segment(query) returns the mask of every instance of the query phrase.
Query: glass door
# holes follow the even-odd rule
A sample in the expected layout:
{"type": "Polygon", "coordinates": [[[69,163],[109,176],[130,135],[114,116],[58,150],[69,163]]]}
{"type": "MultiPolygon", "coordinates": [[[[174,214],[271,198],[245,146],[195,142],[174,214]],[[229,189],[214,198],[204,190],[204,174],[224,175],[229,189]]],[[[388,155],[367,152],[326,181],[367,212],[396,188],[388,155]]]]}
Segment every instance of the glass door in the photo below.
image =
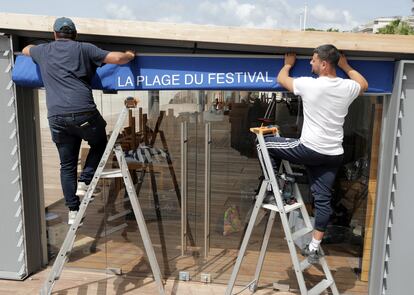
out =
{"type": "MultiPolygon", "coordinates": [[[[178,276],[178,272],[185,268],[186,263],[181,265],[181,257],[190,256],[197,250],[197,233],[196,222],[199,217],[196,210],[197,204],[198,163],[197,141],[199,136],[198,129],[198,99],[197,92],[183,91],[151,91],[134,93],[141,99],[138,109],[133,111],[125,127],[121,140],[127,156],[129,169],[135,183],[135,187],[162,275],[166,277],[178,276]]],[[[152,275],[140,234],[121,180],[110,185],[112,192],[107,196],[116,196],[112,202],[106,205],[107,214],[105,228],[107,268],[116,273],[122,273],[135,277],[148,276],[152,275]]]]}

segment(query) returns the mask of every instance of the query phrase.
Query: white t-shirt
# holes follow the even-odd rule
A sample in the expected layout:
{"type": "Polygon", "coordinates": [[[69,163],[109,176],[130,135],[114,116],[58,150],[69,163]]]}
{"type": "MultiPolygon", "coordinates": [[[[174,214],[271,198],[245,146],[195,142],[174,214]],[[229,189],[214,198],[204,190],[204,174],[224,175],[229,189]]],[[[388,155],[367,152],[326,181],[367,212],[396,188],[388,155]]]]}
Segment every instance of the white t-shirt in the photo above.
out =
{"type": "Polygon", "coordinates": [[[360,85],[356,82],[349,79],[322,77],[317,78],[307,77],[295,78],[293,84],[294,94],[301,96],[303,103],[304,120],[300,141],[307,147],[319,153],[327,155],[339,155],[343,153],[342,140],[343,142],[343,129],[344,119],[348,112],[348,107],[359,94],[360,90],[360,85]]]}

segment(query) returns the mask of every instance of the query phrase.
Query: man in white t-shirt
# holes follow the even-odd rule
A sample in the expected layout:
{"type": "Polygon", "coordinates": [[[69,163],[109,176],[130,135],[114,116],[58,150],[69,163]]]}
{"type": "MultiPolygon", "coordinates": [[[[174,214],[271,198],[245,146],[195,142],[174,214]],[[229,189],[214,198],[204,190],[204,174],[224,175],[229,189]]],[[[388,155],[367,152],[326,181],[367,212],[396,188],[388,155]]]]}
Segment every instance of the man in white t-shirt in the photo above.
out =
{"type": "Polygon", "coordinates": [[[307,77],[293,78],[289,76],[290,69],[295,65],[296,55],[292,53],[285,54],[285,63],[278,75],[277,80],[279,84],[289,91],[301,96],[303,104],[304,121],[300,139],[277,137],[265,137],[266,145],[275,168],[279,166],[281,160],[287,160],[293,163],[304,164],[307,169],[311,193],[314,199],[315,211],[315,227],[312,240],[302,251],[303,255],[308,257],[309,263],[318,263],[320,255],[319,246],[322,239],[332,213],[331,200],[332,188],[338,169],[343,161],[343,129],[344,119],[353,100],[368,89],[368,84],[365,78],[349,65],[344,55],[340,54],[336,47],[332,45],[323,45],[315,48],[311,62],[312,71],[319,78],[307,77]],[[343,79],[336,76],[336,66],[339,66],[351,79],[343,79]]]}

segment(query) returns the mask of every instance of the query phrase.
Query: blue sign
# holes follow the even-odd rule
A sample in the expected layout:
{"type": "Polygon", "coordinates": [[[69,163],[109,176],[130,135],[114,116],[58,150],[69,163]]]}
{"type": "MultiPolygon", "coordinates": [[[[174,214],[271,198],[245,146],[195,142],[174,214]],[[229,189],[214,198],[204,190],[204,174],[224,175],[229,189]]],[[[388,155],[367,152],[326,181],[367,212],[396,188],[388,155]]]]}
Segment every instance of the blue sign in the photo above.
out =
{"type": "MultiPolygon", "coordinates": [[[[279,91],[284,90],[276,81],[276,77],[284,62],[284,58],[268,57],[239,57],[193,56],[137,56],[133,61],[126,65],[105,65],[97,69],[96,73],[92,80],[93,89],[116,90],[233,90],[279,91]]],[[[369,88],[367,92],[376,93],[391,93],[394,79],[394,61],[358,60],[349,60],[350,65],[360,72],[369,81],[369,88]]],[[[17,85],[29,87],[43,87],[41,76],[38,66],[34,64],[31,58],[23,56],[17,56],[13,73],[13,79],[17,85]]],[[[311,76],[309,60],[305,59],[298,59],[290,74],[294,77],[311,76]]],[[[337,75],[346,79],[345,73],[338,69],[337,75]]]]}

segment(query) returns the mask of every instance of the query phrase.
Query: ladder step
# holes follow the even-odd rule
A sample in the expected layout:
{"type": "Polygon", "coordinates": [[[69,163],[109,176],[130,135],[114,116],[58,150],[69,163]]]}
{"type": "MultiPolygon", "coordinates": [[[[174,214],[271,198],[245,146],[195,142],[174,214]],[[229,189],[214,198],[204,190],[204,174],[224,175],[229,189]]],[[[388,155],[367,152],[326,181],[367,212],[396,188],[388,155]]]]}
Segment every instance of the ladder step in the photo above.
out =
{"type": "Polygon", "coordinates": [[[104,232],[101,233],[101,237],[104,237],[109,235],[113,233],[123,229],[129,226],[128,225],[127,223],[123,223],[123,224],[113,227],[109,229],[104,232]]]}
{"type": "Polygon", "coordinates": [[[128,213],[132,213],[132,211],[133,210],[129,209],[127,210],[126,210],[117,214],[110,216],[107,218],[107,221],[112,221],[121,217],[130,214],[128,213]]]}
{"type": "Polygon", "coordinates": [[[333,280],[324,279],[310,290],[309,289],[308,295],[318,295],[322,293],[322,292],[328,288],[333,284],[333,280]]]}
{"type": "Polygon", "coordinates": [[[295,240],[313,231],[313,228],[309,228],[305,227],[293,233],[292,234],[292,240],[295,240]]]}
{"type": "Polygon", "coordinates": [[[103,170],[101,175],[100,178],[122,178],[123,176],[121,170],[121,169],[116,168],[114,169],[107,169],[103,170]]]}
{"type": "MultiPolygon", "coordinates": [[[[304,204],[298,202],[291,205],[285,205],[284,208],[286,213],[296,210],[302,207],[303,205],[304,204]]],[[[278,206],[270,204],[265,204],[261,206],[263,207],[262,208],[274,211],[279,212],[278,206]]]]}

